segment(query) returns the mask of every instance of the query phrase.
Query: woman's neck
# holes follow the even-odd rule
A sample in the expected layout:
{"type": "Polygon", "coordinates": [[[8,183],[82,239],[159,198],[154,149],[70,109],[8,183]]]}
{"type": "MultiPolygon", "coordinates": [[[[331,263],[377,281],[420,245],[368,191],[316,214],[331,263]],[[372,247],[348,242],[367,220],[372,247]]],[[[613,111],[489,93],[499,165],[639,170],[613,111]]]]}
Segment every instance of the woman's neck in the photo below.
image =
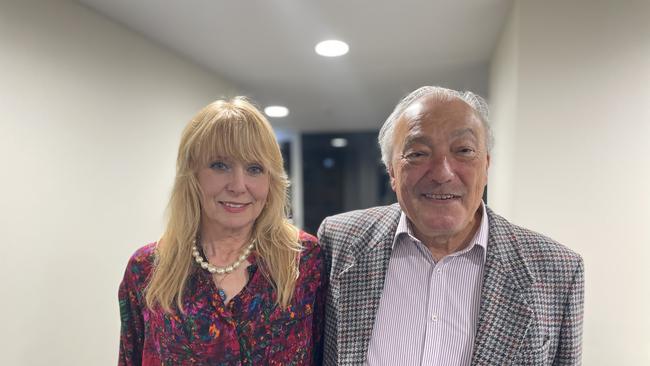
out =
{"type": "Polygon", "coordinates": [[[211,230],[202,228],[198,244],[203,250],[205,256],[212,261],[227,263],[237,258],[246,246],[250,243],[252,230],[241,230],[230,232],[211,230]]]}

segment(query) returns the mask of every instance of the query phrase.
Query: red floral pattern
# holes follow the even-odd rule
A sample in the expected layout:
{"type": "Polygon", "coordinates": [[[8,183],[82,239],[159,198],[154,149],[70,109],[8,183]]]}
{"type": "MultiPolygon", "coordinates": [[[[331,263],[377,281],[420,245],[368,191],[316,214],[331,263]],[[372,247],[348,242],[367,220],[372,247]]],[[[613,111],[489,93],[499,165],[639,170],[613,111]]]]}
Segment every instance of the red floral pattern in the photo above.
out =
{"type": "Polygon", "coordinates": [[[168,315],[159,309],[149,310],[144,301],[144,291],[154,262],[155,242],[138,249],[128,263],[119,291],[120,310],[122,323],[119,360],[119,366],[148,365],[308,365],[319,364],[322,327],[324,285],[321,281],[323,272],[322,254],[316,238],[301,231],[300,239],[304,247],[300,262],[300,273],[291,305],[283,310],[275,304],[275,293],[272,286],[260,270],[254,252],[249,258],[249,283],[226,305],[219,294],[210,274],[197,268],[189,278],[183,301],[185,313],[178,311],[168,315]]]}

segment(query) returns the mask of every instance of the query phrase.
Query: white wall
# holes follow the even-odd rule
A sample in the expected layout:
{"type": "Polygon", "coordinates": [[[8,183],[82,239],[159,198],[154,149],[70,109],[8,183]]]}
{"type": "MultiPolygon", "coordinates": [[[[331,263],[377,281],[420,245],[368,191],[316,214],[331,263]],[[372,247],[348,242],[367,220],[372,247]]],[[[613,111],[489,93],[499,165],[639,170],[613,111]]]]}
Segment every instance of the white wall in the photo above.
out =
{"type": "Polygon", "coordinates": [[[161,231],[163,212],[173,177],[176,151],[181,130],[189,118],[204,105],[217,98],[237,94],[223,80],[72,2],[45,0],[17,0],[0,2],[0,166],[2,173],[0,184],[0,284],[2,324],[0,335],[0,363],[6,365],[115,365],[118,351],[119,321],[117,290],[127,259],[136,248],[157,238],[161,231]]]}
{"type": "Polygon", "coordinates": [[[513,215],[512,194],[512,186],[513,182],[512,169],[515,153],[517,120],[518,84],[518,12],[512,11],[505,25],[491,63],[490,72],[490,83],[489,100],[491,125],[496,141],[492,151],[489,170],[488,199],[490,206],[499,208],[499,213],[509,218],[513,215]]]}
{"type": "Polygon", "coordinates": [[[542,1],[517,2],[493,60],[491,80],[491,96],[498,121],[508,127],[498,130],[497,145],[505,143],[508,156],[495,155],[495,165],[504,163],[499,169],[491,172],[489,187],[497,192],[509,193],[508,197],[496,194],[491,204],[496,210],[508,212],[512,221],[550,235],[583,255],[586,267],[586,295],[583,361],[585,365],[650,365],[650,290],[650,265],[650,98],[650,3],[646,0],[630,1],[556,0],[542,1]]]}

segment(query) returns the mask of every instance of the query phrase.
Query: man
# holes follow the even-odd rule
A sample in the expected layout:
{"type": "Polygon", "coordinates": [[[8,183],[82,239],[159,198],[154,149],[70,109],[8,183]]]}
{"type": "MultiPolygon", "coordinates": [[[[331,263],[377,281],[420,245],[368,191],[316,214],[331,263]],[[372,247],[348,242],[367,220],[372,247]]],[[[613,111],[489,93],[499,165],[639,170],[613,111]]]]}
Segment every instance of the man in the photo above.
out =
{"type": "Polygon", "coordinates": [[[482,201],[482,193],[487,183],[491,138],[485,102],[478,96],[437,87],[423,87],[413,92],[399,103],[380,131],[379,138],[382,154],[398,204],[341,214],[324,219],[319,230],[320,243],[325,251],[330,285],[327,296],[324,354],[324,365],[580,365],[583,304],[583,265],[581,257],[553,240],[510,223],[490,210],[482,201]]]}

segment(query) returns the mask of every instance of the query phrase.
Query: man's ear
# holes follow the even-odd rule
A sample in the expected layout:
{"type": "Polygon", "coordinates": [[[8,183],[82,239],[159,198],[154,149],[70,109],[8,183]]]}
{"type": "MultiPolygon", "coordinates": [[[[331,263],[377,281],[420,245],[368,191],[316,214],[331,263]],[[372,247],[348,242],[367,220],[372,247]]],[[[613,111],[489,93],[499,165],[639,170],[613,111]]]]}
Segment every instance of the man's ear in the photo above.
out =
{"type": "Polygon", "coordinates": [[[391,163],[387,170],[390,178],[390,184],[393,191],[396,192],[396,182],[394,173],[393,164],[391,163]]]}

